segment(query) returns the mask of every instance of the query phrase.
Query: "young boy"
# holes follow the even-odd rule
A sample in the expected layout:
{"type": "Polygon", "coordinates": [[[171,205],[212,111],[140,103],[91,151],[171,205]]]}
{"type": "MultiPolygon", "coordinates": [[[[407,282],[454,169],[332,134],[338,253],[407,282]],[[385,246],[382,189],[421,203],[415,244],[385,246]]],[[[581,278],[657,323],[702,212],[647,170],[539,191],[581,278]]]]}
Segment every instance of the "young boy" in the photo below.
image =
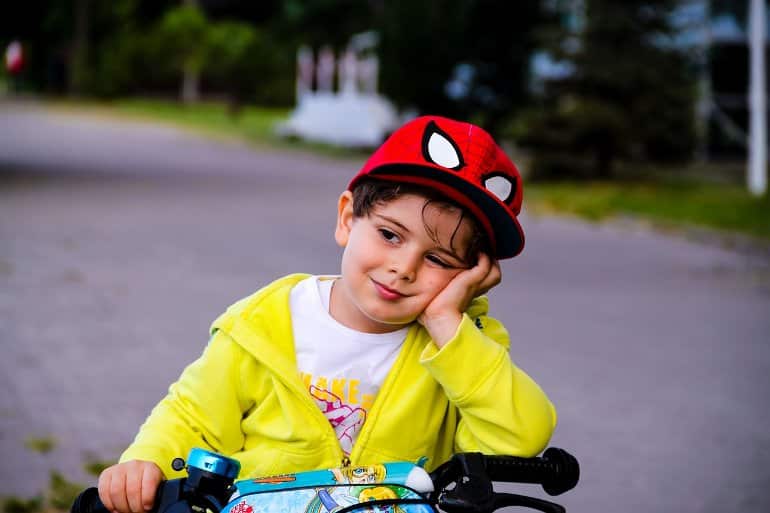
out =
{"type": "Polygon", "coordinates": [[[439,117],[421,117],[401,127],[374,153],[339,198],[335,240],[344,249],[339,277],[288,275],[235,304],[212,324],[210,342],[200,358],[188,367],[151,414],[118,464],[105,470],[99,478],[98,492],[107,509],[121,513],[138,513],[151,507],[160,480],[179,476],[169,465],[196,445],[234,457],[241,462],[241,478],[339,466],[344,459],[355,465],[427,458],[429,470],[460,451],[534,456],[545,447],[557,422],[553,406],[537,384],[509,360],[509,336],[499,321],[487,316],[488,304],[483,294],[502,280],[497,259],[514,257],[522,250],[525,238],[517,220],[522,200],[522,183],[517,169],[484,130],[470,124],[439,117]]]}

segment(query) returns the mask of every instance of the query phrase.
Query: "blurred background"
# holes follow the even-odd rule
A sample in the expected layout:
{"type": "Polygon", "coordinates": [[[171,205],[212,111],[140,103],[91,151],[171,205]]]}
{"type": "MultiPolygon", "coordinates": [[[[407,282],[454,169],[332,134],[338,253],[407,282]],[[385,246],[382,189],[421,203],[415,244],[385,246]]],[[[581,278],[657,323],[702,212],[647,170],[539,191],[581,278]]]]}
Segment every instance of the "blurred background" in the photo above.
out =
{"type": "Polygon", "coordinates": [[[572,175],[610,176],[618,162],[676,162],[739,159],[745,154],[748,128],[749,46],[748,1],[644,1],[623,3],[582,0],[503,2],[491,0],[421,1],[348,0],[282,1],[193,0],[96,2],[88,0],[53,2],[31,0],[15,6],[1,17],[0,36],[6,45],[17,41],[24,56],[15,67],[4,67],[3,89],[8,93],[111,100],[140,97],[184,102],[213,101],[226,103],[235,117],[245,105],[290,109],[295,105],[296,53],[302,45],[318,55],[324,46],[341,56],[355,35],[373,31],[378,42],[370,49],[379,58],[379,90],[403,112],[436,113],[472,120],[538,154],[535,165],[528,169],[539,176],[572,175]]]}
{"type": "Polygon", "coordinates": [[[204,347],[208,325],[227,305],[288,272],[336,273],[340,254],[331,237],[337,197],[371,151],[402,122],[423,113],[471,120],[489,130],[510,154],[525,178],[524,224],[528,249],[504,266],[504,283],[492,292],[493,311],[513,333],[512,357],[540,382],[557,405],[561,422],[552,443],[576,453],[583,466],[582,484],[559,500],[570,511],[770,511],[768,458],[770,450],[770,199],[767,193],[767,3],[760,0],[304,0],[58,0],[31,0],[3,6],[0,24],[0,240],[0,455],[0,498],[7,513],[68,510],[74,492],[93,482],[101,469],[114,462],[167,386],[204,347]]]}

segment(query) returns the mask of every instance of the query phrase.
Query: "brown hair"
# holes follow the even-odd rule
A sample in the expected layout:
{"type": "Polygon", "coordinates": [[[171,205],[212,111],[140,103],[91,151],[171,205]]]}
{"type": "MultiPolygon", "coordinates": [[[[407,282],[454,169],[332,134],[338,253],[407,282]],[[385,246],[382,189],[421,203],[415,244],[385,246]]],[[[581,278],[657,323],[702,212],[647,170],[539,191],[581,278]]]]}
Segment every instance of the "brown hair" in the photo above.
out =
{"type": "Polygon", "coordinates": [[[400,182],[395,182],[373,179],[361,179],[352,190],[353,198],[353,212],[356,217],[367,217],[376,206],[385,204],[407,194],[411,194],[426,198],[422,209],[424,226],[430,237],[438,243],[438,237],[434,229],[430,227],[425,219],[425,210],[428,206],[433,205],[446,210],[451,209],[458,209],[461,214],[450,241],[450,248],[454,249],[453,244],[455,236],[464,218],[468,218],[472,227],[472,234],[464,260],[470,265],[475,265],[480,251],[489,254],[489,243],[487,235],[481,228],[476,218],[455,202],[430,187],[400,182]]]}

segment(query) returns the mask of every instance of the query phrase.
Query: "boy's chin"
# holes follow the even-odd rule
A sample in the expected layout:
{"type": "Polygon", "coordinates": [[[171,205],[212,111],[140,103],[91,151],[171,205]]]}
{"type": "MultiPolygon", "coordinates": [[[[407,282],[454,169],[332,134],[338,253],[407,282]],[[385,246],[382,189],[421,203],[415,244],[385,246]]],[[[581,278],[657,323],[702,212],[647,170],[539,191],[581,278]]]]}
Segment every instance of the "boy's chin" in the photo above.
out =
{"type": "Polygon", "coordinates": [[[370,316],[369,318],[373,321],[382,326],[386,328],[390,328],[389,331],[395,331],[402,328],[412,324],[418,320],[416,316],[405,318],[391,318],[383,319],[370,316]]]}

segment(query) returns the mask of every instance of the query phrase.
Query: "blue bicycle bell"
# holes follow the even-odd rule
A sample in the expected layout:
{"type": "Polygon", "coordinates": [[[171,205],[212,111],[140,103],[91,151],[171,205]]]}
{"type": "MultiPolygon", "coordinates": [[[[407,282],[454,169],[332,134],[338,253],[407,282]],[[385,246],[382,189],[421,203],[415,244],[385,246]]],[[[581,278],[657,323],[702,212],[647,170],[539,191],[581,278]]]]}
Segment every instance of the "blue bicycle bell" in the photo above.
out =
{"type": "Polygon", "coordinates": [[[240,465],[239,461],[199,448],[192,448],[188,456],[187,461],[188,472],[193,468],[220,476],[226,479],[233,480],[237,478],[240,470],[240,465]]]}

